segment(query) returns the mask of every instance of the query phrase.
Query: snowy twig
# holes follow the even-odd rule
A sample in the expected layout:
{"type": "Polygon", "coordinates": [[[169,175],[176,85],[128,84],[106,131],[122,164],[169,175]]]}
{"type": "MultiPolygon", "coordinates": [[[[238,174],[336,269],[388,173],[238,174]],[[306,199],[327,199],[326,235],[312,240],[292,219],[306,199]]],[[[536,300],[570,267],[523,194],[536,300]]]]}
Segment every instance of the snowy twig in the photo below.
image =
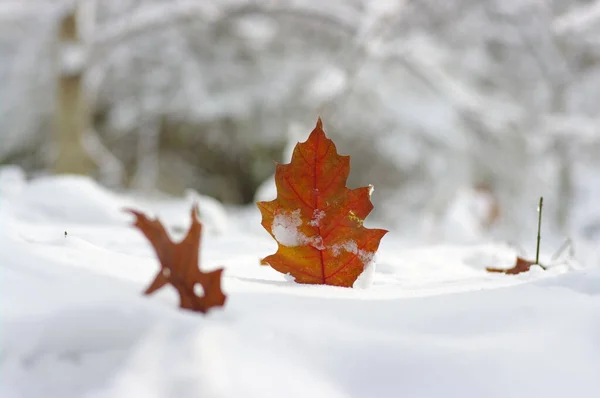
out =
{"type": "Polygon", "coordinates": [[[145,7],[139,12],[133,15],[128,15],[108,24],[97,31],[93,42],[94,48],[94,60],[103,57],[105,52],[117,43],[121,42],[146,32],[177,24],[183,20],[190,20],[208,23],[222,23],[248,14],[286,15],[297,16],[315,21],[320,21],[329,26],[334,26],[338,29],[345,31],[351,34],[355,31],[356,21],[335,12],[327,13],[318,8],[303,4],[285,5],[266,3],[268,4],[249,4],[222,10],[210,2],[187,1],[179,1],[174,3],[164,4],[152,7],[145,7]]]}
{"type": "Polygon", "coordinates": [[[543,201],[543,197],[540,197],[540,199],[538,209],[538,223],[537,238],[536,251],[536,255],[535,264],[537,264],[541,266],[539,263],[539,254],[541,235],[541,225],[542,217],[543,201]]]}
{"type": "Polygon", "coordinates": [[[555,19],[552,27],[555,34],[561,35],[569,33],[574,34],[580,33],[591,26],[600,23],[600,1],[596,1],[575,8],[555,19]]]}

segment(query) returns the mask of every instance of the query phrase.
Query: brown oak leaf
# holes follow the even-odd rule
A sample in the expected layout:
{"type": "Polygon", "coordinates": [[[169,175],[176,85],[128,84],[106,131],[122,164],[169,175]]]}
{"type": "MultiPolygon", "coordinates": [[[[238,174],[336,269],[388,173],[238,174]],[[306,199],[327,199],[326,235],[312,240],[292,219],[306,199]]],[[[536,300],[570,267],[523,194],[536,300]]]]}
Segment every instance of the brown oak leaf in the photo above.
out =
{"type": "Polygon", "coordinates": [[[159,260],[161,269],[144,293],[148,295],[153,293],[167,284],[171,284],[177,291],[180,298],[180,308],[205,313],[212,307],[224,306],[226,300],[226,296],[221,289],[222,268],[209,272],[202,272],[199,268],[199,249],[202,227],[196,215],[196,209],[194,205],[191,212],[191,225],[186,237],[180,243],[174,243],[169,237],[166,230],[159,220],[155,219],[151,220],[143,214],[137,211],[129,209],[125,210],[135,216],[134,226],[142,232],[150,242],[159,260]],[[203,295],[198,295],[198,285],[202,287],[203,295]]]}
{"type": "Polygon", "coordinates": [[[277,164],[275,176],[277,198],[271,201],[257,203],[262,215],[262,225],[278,243],[277,253],[266,257],[263,261],[279,272],[292,275],[298,283],[331,285],[351,287],[367,265],[371,263],[382,238],[388,231],[381,229],[368,229],[363,226],[363,221],[373,208],[370,198],[372,186],[349,190],[345,185],[350,171],[350,157],[338,155],[335,144],[325,136],[320,118],[306,142],[296,144],[290,164],[277,164]]]}
{"type": "MultiPolygon", "coordinates": [[[[515,266],[512,268],[507,269],[493,268],[486,268],[487,272],[498,273],[502,273],[512,275],[519,274],[524,272],[528,272],[530,270],[531,266],[536,265],[535,261],[530,261],[522,258],[522,257],[517,256],[515,266]]],[[[539,266],[544,270],[547,268],[540,264],[537,264],[539,266]]]]}

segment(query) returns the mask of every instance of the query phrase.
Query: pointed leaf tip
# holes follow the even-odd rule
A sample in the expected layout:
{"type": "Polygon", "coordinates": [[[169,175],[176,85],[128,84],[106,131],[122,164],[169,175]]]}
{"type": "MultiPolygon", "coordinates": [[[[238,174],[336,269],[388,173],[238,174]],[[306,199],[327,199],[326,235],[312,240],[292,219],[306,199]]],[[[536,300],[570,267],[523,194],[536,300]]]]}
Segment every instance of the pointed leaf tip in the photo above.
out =
{"type": "Polygon", "coordinates": [[[197,202],[194,201],[191,208],[191,217],[193,222],[198,222],[198,216],[199,210],[197,202]]]}
{"type": "MultiPolygon", "coordinates": [[[[323,128],[323,124],[321,118],[319,117],[315,126],[312,130],[306,142],[314,142],[318,140],[328,139],[326,134],[323,128]]],[[[298,146],[295,147],[298,148],[298,146]]]]}
{"type": "Polygon", "coordinates": [[[320,116],[319,116],[316,124],[316,128],[317,128],[322,130],[323,129],[322,125],[322,121],[320,116]]]}

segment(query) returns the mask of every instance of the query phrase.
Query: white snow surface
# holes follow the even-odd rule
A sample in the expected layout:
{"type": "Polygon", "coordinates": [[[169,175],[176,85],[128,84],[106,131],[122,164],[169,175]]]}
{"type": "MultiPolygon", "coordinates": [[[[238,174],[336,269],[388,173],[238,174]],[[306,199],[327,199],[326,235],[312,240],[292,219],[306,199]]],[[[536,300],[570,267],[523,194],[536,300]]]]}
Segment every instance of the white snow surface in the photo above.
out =
{"type": "MultiPolygon", "coordinates": [[[[276,243],[261,226],[257,208],[228,209],[228,227],[225,233],[204,233],[200,261],[204,270],[225,266],[223,285],[228,296],[227,305],[204,316],[177,309],[177,297],[170,288],[146,298],[141,293],[159,269],[150,245],[119,210],[122,205],[136,206],[136,196],[111,193],[82,177],[48,177],[27,181],[15,169],[0,171],[0,348],[0,396],[9,398],[130,397],[158,398],[277,397],[461,397],[466,398],[497,397],[597,397],[600,387],[600,270],[572,260],[515,276],[485,273],[485,266],[509,266],[514,259],[514,250],[502,243],[408,247],[392,231],[384,237],[377,258],[377,269],[369,269],[369,287],[356,289],[296,284],[269,267],[259,266],[259,259],[276,251],[276,243]]],[[[183,218],[171,208],[161,216],[166,225],[176,224],[183,218]]],[[[179,240],[185,231],[169,230],[179,240]]],[[[549,263],[549,253],[542,253],[542,261],[549,263]]],[[[170,205],[161,201],[154,206],[170,205]]]]}

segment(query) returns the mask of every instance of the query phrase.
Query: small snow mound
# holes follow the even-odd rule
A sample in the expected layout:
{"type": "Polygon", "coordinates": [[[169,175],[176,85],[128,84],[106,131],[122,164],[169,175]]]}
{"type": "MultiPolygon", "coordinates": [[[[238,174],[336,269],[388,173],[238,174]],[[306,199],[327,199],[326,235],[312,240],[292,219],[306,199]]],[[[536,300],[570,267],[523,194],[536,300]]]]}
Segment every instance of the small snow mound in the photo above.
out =
{"type": "Polygon", "coordinates": [[[375,275],[376,264],[374,260],[365,265],[363,271],[354,283],[352,288],[365,289],[369,288],[372,286],[375,275]]]}
{"type": "Polygon", "coordinates": [[[15,219],[31,222],[64,222],[82,224],[111,224],[116,223],[121,224],[127,220],[127,216],[122,209],[132,206],[128,202],[102,187],[88,177],[69,175],[41,177],[31,181],[22,188],[19,193],[11,198],[15,219]]]}
{"type": "Polygon", "coordinates": [[[544,275],[544,269],[538,265],[536,263],[529,268],[529,271],[530,275],[544,275]]]}
{"type": "Polygon", "coordinates": [[[283,213],[284,212],[277,214],[274,218],[272,226],[272,233],[277,241],[284,246],[293,247],[301,245],[308,238],[297,229],[302,225],[302,221],[300,217],[300,210],[298,209],[289,214],[283,213]]]}
{"type": "MultiPolygon", "coordinates": [[[[296,210],[287,214],[284,212],[278,213],[274,218],[272,228],[272,233],[277,241],[284,246],[293,247],[301,245],[310,245],[319,250],[326,250],[322,237],[318,235],[317,236],[309,237],[297,229],[302,225],[302,220],[300,216],[300,209],[296,210]]],[[[312,221],[310,223],[312,226],[312,221]]]]}

